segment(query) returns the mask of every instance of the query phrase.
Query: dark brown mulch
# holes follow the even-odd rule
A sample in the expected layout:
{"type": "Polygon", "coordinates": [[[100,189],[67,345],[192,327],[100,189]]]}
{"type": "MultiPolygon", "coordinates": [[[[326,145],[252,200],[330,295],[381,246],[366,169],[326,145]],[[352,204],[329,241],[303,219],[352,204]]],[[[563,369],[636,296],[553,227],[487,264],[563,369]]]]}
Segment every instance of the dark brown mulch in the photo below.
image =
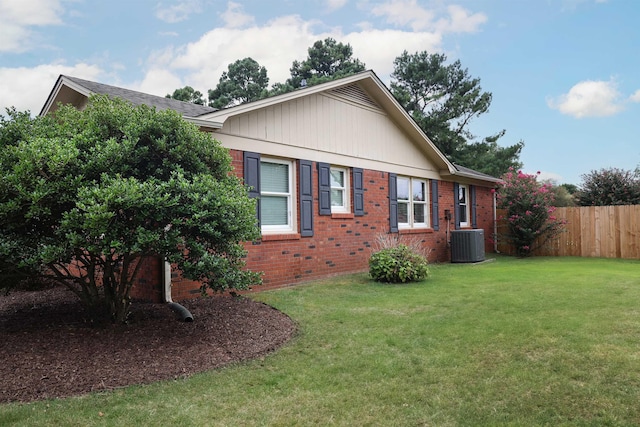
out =
{"type": "Polygon", "coordinates": [[[36,291],[14,291],[8,295],[0,294],[0,332],[2,339],[0,350],[0,402],[18,401],[22,402],[75,395],[162,380],[180,378],[235,362],[265,355],[289,340],[295,332],[295,324],[289,317],[267,305],[240,297],[213,297],[181,302],[192,314],[195,320],[191,323],[179,321],[175,313],[164,304],[134,303],[129,324],[96,328],[87,323],[76,297],[63,287],[36,291]]]}

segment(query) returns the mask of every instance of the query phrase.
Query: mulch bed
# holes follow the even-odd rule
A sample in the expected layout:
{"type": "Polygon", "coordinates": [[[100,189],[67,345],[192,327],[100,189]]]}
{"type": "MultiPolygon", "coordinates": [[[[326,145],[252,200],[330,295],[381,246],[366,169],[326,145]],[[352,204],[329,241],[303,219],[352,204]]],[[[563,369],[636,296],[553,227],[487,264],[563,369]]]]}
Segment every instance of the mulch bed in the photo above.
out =
{"type": "Polygon", "coordinates": [[[264,304],[240,297],[220,296],[180,302],[194,315],[194,323],[183,322],[164,304],[136,303],[132,307],[129,324],[95,327],[88,323],[77,298],[65,288],[50,288],[37,291],[14,291],[8,295],[0,294],[0,333],[2,337],[0,352],[0,402],[23,402],[76,395],[163,380],[181,378],[235,362],[263,356],[287,342],[295,334],[295,324],[288,316],[264,304]]]}

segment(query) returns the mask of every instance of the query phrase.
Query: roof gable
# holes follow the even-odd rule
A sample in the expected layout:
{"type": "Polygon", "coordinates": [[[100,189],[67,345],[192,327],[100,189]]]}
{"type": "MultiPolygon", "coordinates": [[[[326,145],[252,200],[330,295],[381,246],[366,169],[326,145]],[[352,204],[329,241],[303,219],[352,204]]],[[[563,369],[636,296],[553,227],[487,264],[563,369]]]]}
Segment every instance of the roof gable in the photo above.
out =
{"type": "Polygon", "coordinates": [[[227,119],[271,106],[311,96],[320,93],[331,96],[369,108],[384,112],[414,143],[419,145],[422,150],[437,167],[442,175],[455,174],[456,168],[446,158],[398,102],[373,71],[368,70],[343,78],[312,86],[301,88],[291,92],[216,111],[202,116],[201,118],[207,120],[211,119],[224,123],[227,119]]]}
{"type": "Polygon", "coordinates": [[[98,94],[121,98],[130,102],[135,105],[147,105],[160,110],[170,109],[178,112],[187,117],[196,117],[216,111],[215,108],[158,96],[123,88],[90,81],[70,76],[60,75],[56,85],[49,96],[40,114],[42,115],[55,110],[59,101],[65,103],[64,100],[75,99],[76,103],[71,102],[74,106],[82,98],[87,98],[93,94],[98,94]],[[74,98],[64,91],[69,89],[77,93],[74,98]]]}
{"type": "Polygon", "coordinates": [[[274,106],[303,102],[314,95],[321,95],[326,98],[331,98],[384,116],[391,120],[402,134],[419,150],[409,156],[420,155],[425,157],[443,179],[456,180],[456,176],[466,181],[495,184],[499,179],[451,163],[422,130],[379,79],[374,72],[369,70],[339,79],[316,85],[295,90],[295,91],[220,110],[214,108],[148,94],[132,90],[90,81],[69,76],[60,75],[41,111],[41,116],[56,110],[58,103],[71,104],[78,108],[84,108],[91,94],[100,94],[124,99],[136,105],[147,105],[160,110],[170,109],[181,113],[185,119],[198,125],[203,129],[216,131],[222,129],[227,120],[267,109],[274,106]]]}

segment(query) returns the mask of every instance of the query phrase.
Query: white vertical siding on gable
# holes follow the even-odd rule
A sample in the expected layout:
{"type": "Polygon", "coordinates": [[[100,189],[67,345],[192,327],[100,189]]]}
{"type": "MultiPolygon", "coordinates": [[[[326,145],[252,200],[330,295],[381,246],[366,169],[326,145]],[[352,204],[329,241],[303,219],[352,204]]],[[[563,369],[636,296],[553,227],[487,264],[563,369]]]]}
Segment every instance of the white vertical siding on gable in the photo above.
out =
{"type": "Polygon", "coordinates": [[[395,123],[381,110],[355,102],[349,102],[337,97],[320,94],[314,94],[287,102],[266,107],[262,109],[231,117],[225,121],[221,133],[263,141],[265,149],[255,149],[268,155],[270,142],[346,156],[425,169],[435,170],[433,164],[425,157],[424,152],[411,141],[407,137],[395,123]]]}

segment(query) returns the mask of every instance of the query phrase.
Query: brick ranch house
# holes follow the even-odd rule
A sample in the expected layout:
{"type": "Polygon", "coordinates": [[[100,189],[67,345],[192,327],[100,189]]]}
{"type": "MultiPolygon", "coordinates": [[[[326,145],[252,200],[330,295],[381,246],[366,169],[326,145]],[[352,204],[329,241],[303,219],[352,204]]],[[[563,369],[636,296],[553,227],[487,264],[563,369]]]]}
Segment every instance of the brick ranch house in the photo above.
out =
{"type": "MultiPolygon", "coordinates": [[[[220,110],[62,75],[58,79],[40,114],[54,112],[60,102],[83,109],[91,94],[104,94],[123,98],[137,105],[144,104],[161,109],[174,109],[230,149],[235,171],[251,187],[250,195],[257,197],[262,236],[258,241],[245,243],[248,250],[247,269],[264,272],[264,288],[293,284],[338,274],[365,271],[378,238],[389,233],[402,239],[419,240],[434,263],[450,261],[450,231],[460,229],[484,229],[485,251],[493,250],[490,241],[495,225],[495,203],[492,190],[500,180],[449,162],[412,119],[372,70],[347,77],[273,97],[220,110]]],[[[157,301],[190,298],[199,292],[199,284],[182,278],[179,272],[157,259],[149,259],[133,292],[134,297],[157,301]]]]}

